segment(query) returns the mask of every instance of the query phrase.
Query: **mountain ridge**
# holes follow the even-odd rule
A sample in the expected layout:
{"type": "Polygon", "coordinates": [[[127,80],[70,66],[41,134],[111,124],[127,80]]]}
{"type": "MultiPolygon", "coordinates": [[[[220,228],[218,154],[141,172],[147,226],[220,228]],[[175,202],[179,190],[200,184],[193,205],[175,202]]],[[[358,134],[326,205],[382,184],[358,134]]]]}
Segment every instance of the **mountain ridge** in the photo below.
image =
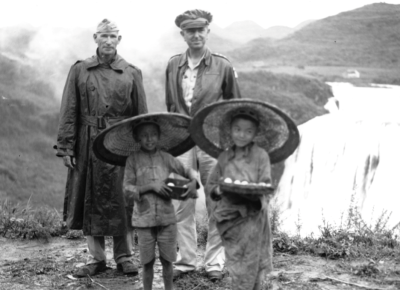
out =
{"type": "Polygon", "coordinates": [[[239,62],[263,60],[267,63],[273,64],[347,66],[362,65],[368,67],[399,67],[400,53],[400,36],[398,32],[400,28],[400,5],[381,3],[376,3],[315,21],[282,39],[273,41],[261,38],[252,41],[230,52],[234,59],[239,62]]]}

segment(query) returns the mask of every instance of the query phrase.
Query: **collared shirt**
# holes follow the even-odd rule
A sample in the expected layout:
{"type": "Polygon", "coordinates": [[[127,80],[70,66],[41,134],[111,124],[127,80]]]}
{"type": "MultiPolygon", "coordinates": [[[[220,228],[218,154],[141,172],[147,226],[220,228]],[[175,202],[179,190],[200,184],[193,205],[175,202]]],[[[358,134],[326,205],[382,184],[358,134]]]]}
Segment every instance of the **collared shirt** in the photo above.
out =
{"type": "Polygon", "coordinates": [[[96,54],[99,65],[107,68],[111,68],[111,63],[112,63],[116,60],[117,54],[117,53],[113,56],[109,62],[104,62],[101,58],[99,54],[98,49],[96,50],[96,54]]]}
{"type": "MultiPolygon", "coordinates": [[[[267,183],[271,183],[271,169],[269,157],[266,151],[255,144],[251,143],[246,150],[244,156],[236,156],[234,148],[230,148],[220,154],[217,164],[210,175],[206,188],[208,194],[212,195],[212,193],[219,184],[221,179],[230,178],[233,180],[246,181],[250,183],[258,183],[262,182],[267,183]]],[[[260,201],[253,202],[237,195],[227,193],[222,195],[220,200],[216,204],[213,215],[217,222],[229,221],[240,217],[244,217],[251,215],[260,210],[260,201]]],[[[260,199],[262,208],[266,206],[266,195],[260,199]]]]}
{"type": "Polygon", "coordinates": [[[193,93],[195,86],[198,72],[201,61],[204,59],[204,54],[201,58],[197,64],[193,64],[192,59],[191,59],[188,54],[187,59],[188,57],[188,65],[186,70],[183,76],[182,83],[182,91],[186,106],[190,109],[192,103],[193,93]]]}
{"type": "Polygon", "coordinates": [[[174,112],[193,116],[200,109],[212,103],[222,100],[227,100],[236,98],[240,98],[240,93],[234,70],[230,62],[223,56],[213,53],[207,48],[203,58],[199,65],[192,97],[190,109],[186,104],[182,87],[183,76],[187,69],[188,65],[187,53],[180,54],[171,58],[166,69],[166,104],[168,112],[174,112]]]}
{"type": "Polygon", "coordinates": [[[168,200],[162,198],[154,192],[150,192],[145,194],[140,195],[140,187],[154,182],[163,181],[172,173],[176,173],[188,179],[195,179],[195,174],[190,168],[186,169],[182,163],[171,155],[165,152],[157,150],[155,153],[149,153],[142,151],[135,152],[129,156],[126,162],[125,173],[123,184],[124,192],[128,190],[132,192],[135,201],[132,218],[132,225],[136,227],[145,227],[164,226],[176,223],[176,217],[174,207],[170,199],[168,200]]]}

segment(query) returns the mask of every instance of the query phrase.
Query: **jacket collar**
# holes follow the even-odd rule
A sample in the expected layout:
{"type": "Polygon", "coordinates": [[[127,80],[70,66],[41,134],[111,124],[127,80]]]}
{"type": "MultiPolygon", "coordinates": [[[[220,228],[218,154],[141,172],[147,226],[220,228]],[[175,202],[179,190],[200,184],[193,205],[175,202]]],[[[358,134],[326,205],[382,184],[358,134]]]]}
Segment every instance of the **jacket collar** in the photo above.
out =
{"type": "MultiPolygon", "coordinates": [[[[188,61],[188,49],[186,52],[180,55],[179,63],[179,67],[181,67],[185,65],[187,65],[188,61]]],[[[210,64],[211,56],[211,52],[206,46],[206,50],[204,55],[203,60],[206,66],[209,66],[210,64]]]]}
{"type": "MultiPolygon", "coordinates": [[[[110,64],[111,69],[115,70],[116,71],[123,72],[124,70],[128,65],[128,64],[122,57],[117,54],[116,54],[113,61],[110,64]]],[[[86,69],[90,69],[96,67],[100,65],[99,59],[97,53],[93,56],[85,61],[86,67],[86,69]]]]}

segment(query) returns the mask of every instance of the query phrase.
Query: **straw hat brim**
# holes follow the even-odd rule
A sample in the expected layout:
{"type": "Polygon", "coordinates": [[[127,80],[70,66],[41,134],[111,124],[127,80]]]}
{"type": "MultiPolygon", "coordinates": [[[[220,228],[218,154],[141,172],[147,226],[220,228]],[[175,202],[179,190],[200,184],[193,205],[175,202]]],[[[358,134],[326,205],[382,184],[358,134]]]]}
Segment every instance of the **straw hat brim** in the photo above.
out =
{"type": "Polygon", "coordinates": [[[143,120],[140,119],[149,118],[156,119],[160,129],[159,149],[167,152],[174,156],[181,155],[196,145],[190,136],[189,129],[191,118],[185,115],[174,113],[153,113],[136,116],[126,119],[104,130],[94,139],[93,150],[97,158],[105,162],[120,166],[124,166],[128,156],[134,152],[140,150],[140,144],[133,138],[133,125],[143,120]]]}
{"type": "Polygon", "coordinates": [[[240,109],[249,109],[256,112],[259,118],[260,123],[258,133],[254,139],[254,142],[269,153],[271,163],[276,163],[282,161],[292,154],[297,147],[300,141],[299,132],[296,125],[292,119],[279,109],[265,102],[249,99],[239,99],[235,100],[217,102],[209,105],[197,112],[192,121],[190,127],[190,131],[192,138],[199,147],[214,158],[218,158],[221,152],[233,146],[234,144],[230,136],[230,127],[232,116],[240,109]]]}

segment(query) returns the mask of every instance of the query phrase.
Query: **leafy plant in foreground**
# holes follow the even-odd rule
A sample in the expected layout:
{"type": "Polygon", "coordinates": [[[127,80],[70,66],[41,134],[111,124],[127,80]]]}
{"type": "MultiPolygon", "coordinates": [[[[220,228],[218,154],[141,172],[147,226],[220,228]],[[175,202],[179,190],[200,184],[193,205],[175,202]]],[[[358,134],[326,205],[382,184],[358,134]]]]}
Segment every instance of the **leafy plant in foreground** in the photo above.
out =
{"type": "Polygon", "coordinates": [[[66,228],[62,221],[60,214],[56,210],[47,207],[33,208],[29,205],[29,200],[27,206],[23,207],[18,204],[14,204],[6,200],[4,200],[0,202],[0,235],[7,238],[38,239],[48,240],[51,236],[59,236],[66,233],[66,228]]]}

